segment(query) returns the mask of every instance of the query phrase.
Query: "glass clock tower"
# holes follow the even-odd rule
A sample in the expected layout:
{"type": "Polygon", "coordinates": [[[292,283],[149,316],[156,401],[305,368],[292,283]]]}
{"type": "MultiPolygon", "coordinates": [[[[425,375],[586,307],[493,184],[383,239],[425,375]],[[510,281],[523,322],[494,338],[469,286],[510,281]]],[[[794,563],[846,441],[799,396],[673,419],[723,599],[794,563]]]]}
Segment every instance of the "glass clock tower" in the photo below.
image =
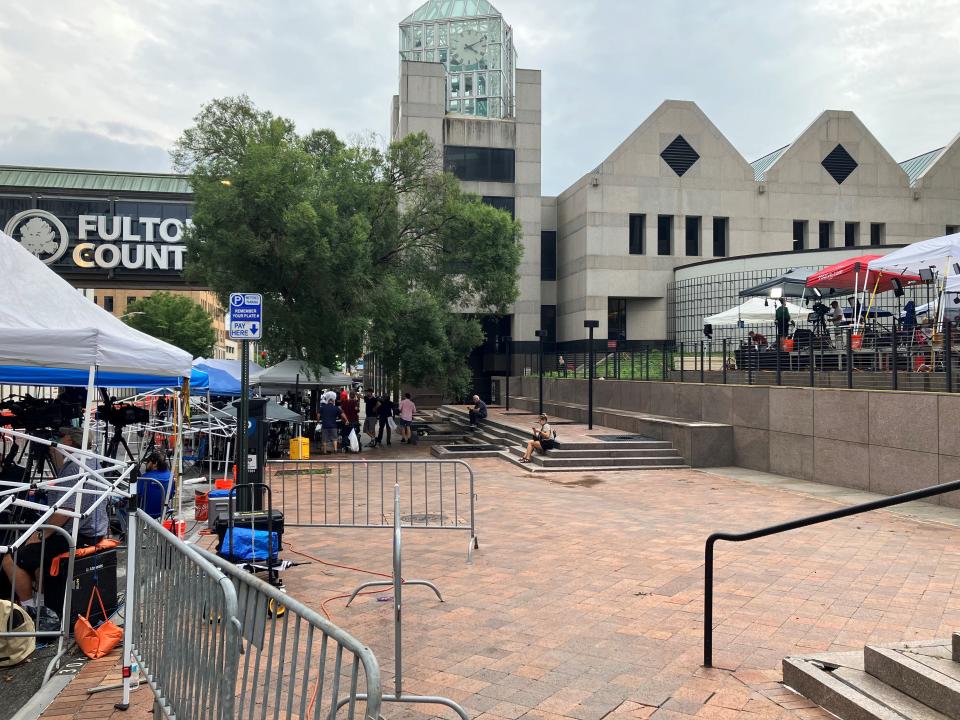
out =
{"type": "Polygon", "coordinates": [[[443,63],[446,69],[446,112],[490,118],[513,118],[515,109],[514,90],[516,60],[511,28],[496,9],[486,0],[429,0],[400,23],[400,57],[405,60],[443,63]]]}

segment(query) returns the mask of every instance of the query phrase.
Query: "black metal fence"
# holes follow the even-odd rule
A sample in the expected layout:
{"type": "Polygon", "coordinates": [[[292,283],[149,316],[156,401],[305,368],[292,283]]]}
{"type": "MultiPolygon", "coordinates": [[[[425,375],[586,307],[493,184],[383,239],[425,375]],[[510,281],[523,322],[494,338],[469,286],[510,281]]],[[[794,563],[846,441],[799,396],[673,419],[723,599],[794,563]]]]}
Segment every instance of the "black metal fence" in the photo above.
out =
{"type": "MultiPolygon", "coordinates": [[[[960,331],[955,323],[948,322],[907,326],[897,320],[887,324],[869,323],[854,330],[853,326],[829,328],[822,332],[803,330],[783,338],[741,337],[678,343],[674,348],[648,348],[637,351],[622,351],[604,341],[597,341],[594,352],[594,378],[626,380],[771,385],[860,389],[954,392],[960,376],[960,331]]],[[[590,353],[551,353],[536,353],[525,353],[513,356],[513,374],[562,378],[588,378],[590,353]]]]}

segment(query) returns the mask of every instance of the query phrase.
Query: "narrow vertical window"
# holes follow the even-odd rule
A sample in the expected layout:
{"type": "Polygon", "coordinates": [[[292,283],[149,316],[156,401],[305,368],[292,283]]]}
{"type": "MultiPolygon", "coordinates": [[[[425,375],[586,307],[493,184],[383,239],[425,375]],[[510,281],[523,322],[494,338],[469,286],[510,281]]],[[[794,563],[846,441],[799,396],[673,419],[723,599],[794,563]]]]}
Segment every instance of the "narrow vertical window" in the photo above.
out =
{"type": "Polygon", "coordinates": [[[633,255],[643,255],[644,253],[645,214],[631,214],[629,217],[629,253],[633,255]]]}
{"type": "Polygon", "coordinates": [[[556,280],[556,253],[557,235],[556,231],[541,231],[541,281],[552,281],[556,280]]]}
{"type": "Polygon", "coordinates": [[[685,220],[685,254],[689,257],[696,257],[701,255],[701,217],[697,216],[687,216],[685,220]]]}
{"type": "Polygon", "coordinates": [[[803,251],[806,247],[806,243],[807,229],[808,225],[807,221],[797,220],[793,220],[793,251],[798,252],[803,251]]]}
{"type": "Polygon", "coordinates": [[[713,257],[726,257],[728,254],[728,237],[729,219],[725,217],[715,217],[713,220],[713,257]]]}
{"type": "Polygon", "coordinates": [[[827,249],[832,246],[833,222],[829,221],[821,221],[819,224],[819,242],[818,247],[821,249],[827,249]]]}
{"type": "Polygon", "coordinates": [[[658,255],[665,256],[673,255],[673,215],[658,215],[658,255]]]}
{"type": "Polygon", "coordinates": [[[844,228],[844,246],[849,248],[854,247],[858,244],[859,228],[859,223],[851,222],[846,222],[844,228]]]}
{"type": "Polygon", "coordinates": [[[885,223],[871,223],[870,230],[870,246],[879,246],[884,244],[885,240],[885,223]]]}

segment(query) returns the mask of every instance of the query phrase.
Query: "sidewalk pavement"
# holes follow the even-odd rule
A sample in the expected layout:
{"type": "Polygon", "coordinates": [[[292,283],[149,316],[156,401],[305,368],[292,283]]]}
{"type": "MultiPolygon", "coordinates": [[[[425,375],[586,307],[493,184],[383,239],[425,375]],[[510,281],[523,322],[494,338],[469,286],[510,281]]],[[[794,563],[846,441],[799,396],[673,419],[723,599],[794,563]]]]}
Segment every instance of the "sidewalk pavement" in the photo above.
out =
{"type": "MultiPolygon", "coordinates": [[[[702,668],[703,543],[714,530],[741,531],[823,511],[863,499],[850,491],[737,469],[528,474],[497,459],[470,460],[477,477],[477,520],[480,548],[466,565],[462,532],[404,531],[404,575],[434,581],[444,595],[444,604],[419,587],[404,593],[404,678],[407,692],[445,695],[463,704],[474,719],[598,720],[602,718],[808,720],[831,717],[781,685],[780,659],[789,654],[859,649],[865,644],[945,637],[960,625],[960,511],[933,505],[893,512],[879,511],[747,543],[717,545],[713,670],[702,668]]],[[[348,608],[332,597],[349,592],[369,576],[312,562],[284,574],[289,593],[317,609],[324,603],[334,622],[372,647],[382,667],[385,693],[393,690],[393,606],[372,596],[359,598],[348,608]]],[[[382,572],[390,572],[390,537],[382,530],[288,528],[285,558],[303,560],[302,552],[327,561],[382,572]]],[[[85,704],[80,683],[99,684],[110,661],[88,665],[43,718],[137,718],[136,714],[106,714],[119,694],[105,693],[85,704]]],[[[387,718],[431,718],[435,706],[383,705],[387,718]]],[[[427,455],[428,446],[395,446],[389,450],[364,455],[363,459],[427,455]]],[[[144,688],[133,695],[138,713],[149,709],[150,691],[144,688]]]]}

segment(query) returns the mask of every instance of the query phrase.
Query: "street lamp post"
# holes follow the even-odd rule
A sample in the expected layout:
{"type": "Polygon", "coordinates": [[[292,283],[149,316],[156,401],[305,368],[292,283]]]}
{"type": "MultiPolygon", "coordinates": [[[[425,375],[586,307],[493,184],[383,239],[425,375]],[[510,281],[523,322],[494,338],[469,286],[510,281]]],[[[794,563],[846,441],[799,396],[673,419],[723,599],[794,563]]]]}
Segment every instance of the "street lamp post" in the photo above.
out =
{"type": "Polygon", "coordinates": [[[510,409],[510,376],[512,372],[512,337],[506,335],[503,339],[507,357],[507,368],[505,382],[505,408],[508,413],[510,409]]]}
{"type": "Polygon", "coordinates": [[[584,327],[588,329],[589,338],[588,345],[588,429],[593,430],[593,391],[594,365],[594,329],[599,326],[599,320],[584,320],[584,327]]]}
{"type": "Polygon", "coordinates": [[[543,408],[543,368],[544,346],[544,341],[547,334],[545,330],[535,330],[535,336],[539,338],[539,362],[538,366],[539,372],[539,414],[542,415],[544,411],[543,408]]]}

